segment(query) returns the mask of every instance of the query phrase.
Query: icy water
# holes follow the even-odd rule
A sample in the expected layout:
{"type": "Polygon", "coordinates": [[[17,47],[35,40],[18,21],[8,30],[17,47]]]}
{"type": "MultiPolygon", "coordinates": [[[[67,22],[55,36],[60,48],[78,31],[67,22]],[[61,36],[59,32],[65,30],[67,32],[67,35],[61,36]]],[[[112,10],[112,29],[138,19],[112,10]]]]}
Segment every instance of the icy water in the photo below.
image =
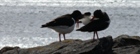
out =
{"type": "MultiPolygon", "coordinates": [[[[57,33],[50,29],[46,28],[40,28],[42,24],[46,24],[45,23],[50,21],[61,15],[69,13],[72,13],[73,10],[79,10],[83,13],[89,11],[93,13],[94,10],[99,9],[103,10],[103,11],[107,12],[111,20],[111,23],[109,27],[105,30],[99,32],[99,36],[102,37],[104,37],[110,35],[114,37],[114,38],[120,35],[125,34],[135,36],[139,36],[140,34],[140,13],[140,2],[132,1],[134,2],[123,0],[124,2],[101,2],[97,1],[92,3],[89,2],[85,3],[84,2],[78,5],[79,4],[74,3],[75,5],[72,4],[71,6],[69,5],[65,5],[64,7],[65,1],[63,4],[63,2],[59,5],[48,5],[47,7],[46,3],[42,5],[42,3],[36,2],[40,4],[34,5],[36,4],[30,5],[35,2],[27,2],[28,5],[27,6],[24,2],[18,3],[17,3],[10,1],[10,3],[7,3],[5,2],[3,5],[1,2],[0,11],[0,38],[1,36],[0,43],[0,48],[4,47],[5,46],[19,46],[23,48],[27,48],[32,47],[46,45],[55,41],[58,41],[58,33],[57,33]],[[24,3],[24,5],[21,5],[21,3],[24,3]],[[11,3],[12,5],[11,5],[9,4],[11,3]],[[13,4],[17,4],[15,5],[13,5],[13,4]]],[[[74,30],[72,33],[66,35],[66,38],[69,39],[80,39],[85,40],[90,39],[93,37],[93,33],[89,33],[85,32],[86,33],[80,32],[78,32],[74,30]]],[[[81,23],[80,26],[83,26],[81,23]]],[[[118,1],[120,1],[119,0],[115,0],[118,1]]],[[[68,3],[71,4],[71,2],[68,3]]],[[[58,4],[57,1],[56,3],[58,4]]],[[[4,1],[6,0],[2,0],[4,1]]],[[[109,1],[111,0],[107,0],[109,1]]]]}

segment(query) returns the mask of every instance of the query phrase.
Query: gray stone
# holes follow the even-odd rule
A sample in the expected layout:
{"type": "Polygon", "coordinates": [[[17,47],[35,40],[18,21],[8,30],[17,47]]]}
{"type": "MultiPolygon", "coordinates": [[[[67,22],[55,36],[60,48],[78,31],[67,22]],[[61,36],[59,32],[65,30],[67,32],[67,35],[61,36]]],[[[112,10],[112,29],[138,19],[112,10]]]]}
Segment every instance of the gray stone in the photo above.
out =
{"type": "Polygon", "coordinates": [[[30,48],[22,49],[24,48],[16,48],[12,47],[6,48],[1,49],[0,52],[3,52],[0,54],[140,54],[140,37],[138,36],[131,36],[125,35],[121,35],[113,39],[112,38],[111,36],[104,37],[99,39],[100,40],[95,40],[89,39],[91,40],[86,40],[82,41],[84,40],[74,39],[68,39],[61,42],[54,42],[50,44],[45,46],[41,46],[30,48]]]}
{"type": "Polygon", "coordinates": [[[124,35],[120,35],[122,36],[117,36],[119,37],[115,38],[113,42],[114,42],[114,46],[113,47],[115,48],[124,46],[135,45],[140,45],[140,37],[138,36],[132,36],[124,35]]]}

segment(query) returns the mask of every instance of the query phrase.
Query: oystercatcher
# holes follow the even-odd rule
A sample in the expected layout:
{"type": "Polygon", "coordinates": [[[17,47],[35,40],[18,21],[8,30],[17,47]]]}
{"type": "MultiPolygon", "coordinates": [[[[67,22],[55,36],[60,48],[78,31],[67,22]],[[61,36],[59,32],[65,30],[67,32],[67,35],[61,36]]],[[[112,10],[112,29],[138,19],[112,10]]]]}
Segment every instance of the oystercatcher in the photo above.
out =
{"type": "Polygon", "coordinates": [[[83,18],[83,16],[79,10],[75,10],[75,12],[74,10],[72,14],[66,14],[58,17],[52,21],[49,22],[41,26],[41,28],[43,28],[47,27],[54,30],[59,33],[59,40],[61,43],[61,33],[63,36],[65,41],[66,37],[65,39],[65,34],[72,32],[74,30],[75,24],[79,19],[83,18]]]}
{"type": "Polygon", "coordinates": [[[110,24],[110,20],[109,17],[106,12],[102,12],[101,10],[95,10],[93,14],[94,15],[91,22],[84,26],[79,29],[77,29],[77,31],[88,32],[94,32],[93,38],[94,40],[96,34],[97,38],[98,39],[99,39],[97,31],[101,31],[107,28],[108,28],[109,24],[110,24]]]}
{"type": "Polygon", "coordinates": [[[79,23],[83,23],[85,25],[89,23],[90,21],[91,23],[91,13],[89,12],[85,12],[83,16],[85,16],[83,18],[79,20],[79,23]]]}

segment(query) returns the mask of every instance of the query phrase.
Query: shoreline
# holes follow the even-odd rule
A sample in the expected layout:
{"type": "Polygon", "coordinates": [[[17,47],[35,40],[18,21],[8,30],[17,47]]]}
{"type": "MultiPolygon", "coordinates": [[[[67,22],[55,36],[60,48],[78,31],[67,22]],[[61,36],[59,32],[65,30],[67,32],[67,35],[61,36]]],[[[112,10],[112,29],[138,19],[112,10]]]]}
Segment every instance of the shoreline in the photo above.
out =
{"type": "Polygon", "coordinates": [[[140,46],[140,37],[138,36],[137,36],[121,35],[116,38],[113,38],[112,40],[112,36],[109,36],[101,38],[98,40],[91,40],[93,39],[85,40],[84,41],[79,39],[68,39],[61,42],[59,42],[57,41],[45,46],[40,46],[29,48],[12,47],[4,47],[4,48],[0,50],[1,53],[6,54],[14,54],[12,53],[17,54],[56,54],[54,53],[58,54],[56,53],[63,54],[88,54],[86,53],[91,54],[93,53],[98,54],[107,54],[105,53],[110,54],[128,54],[126,53],[134,54],[138,54],[140,46]]]}

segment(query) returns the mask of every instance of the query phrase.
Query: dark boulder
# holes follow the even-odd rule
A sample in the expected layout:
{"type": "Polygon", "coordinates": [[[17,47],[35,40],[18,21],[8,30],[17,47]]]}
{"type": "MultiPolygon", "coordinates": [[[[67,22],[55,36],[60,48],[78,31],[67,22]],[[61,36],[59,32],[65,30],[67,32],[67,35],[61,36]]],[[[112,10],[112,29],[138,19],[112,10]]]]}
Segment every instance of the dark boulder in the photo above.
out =
{"type": "MultiPolygon", "coordinates": [[[[95,45],[95,47],[88,51],[80,53],[81,54],[112,54],[113,53],[112,48],[113,44],[113,40],[111,36],[107,36],[109,37],[105,37],[98,40],[100,41],[96,44],[98,45],[95,45]]],[[[92,46],[91,45],[91,47],[92,47],[92,46]]]]}
{"type": "Polygon", "coordinates": [[[114,44],[112,48],[114,51],[113,50],[114,54],[140,54],[140,37],[138,36],[132,36],[124,35],[120,35],[122,36],[118,36],[118,37],[114,39],[114,44]]]}
{"type": "Polygon", "coordinates": [[[0,50],[0,54],[4,54],[2,53],[12,50],[18,50],[20,48],[18,47],[4,47],[0,50]]]}
{"type": "Polygon", "coordinates": [[[113,48],[114,46],[114,48],[126,46],[133,45],[140,45],[140,37],[138,36],[130,36],[126,35],[123,35],[119,36],[113,40],[114,44],[113,48]]]}

